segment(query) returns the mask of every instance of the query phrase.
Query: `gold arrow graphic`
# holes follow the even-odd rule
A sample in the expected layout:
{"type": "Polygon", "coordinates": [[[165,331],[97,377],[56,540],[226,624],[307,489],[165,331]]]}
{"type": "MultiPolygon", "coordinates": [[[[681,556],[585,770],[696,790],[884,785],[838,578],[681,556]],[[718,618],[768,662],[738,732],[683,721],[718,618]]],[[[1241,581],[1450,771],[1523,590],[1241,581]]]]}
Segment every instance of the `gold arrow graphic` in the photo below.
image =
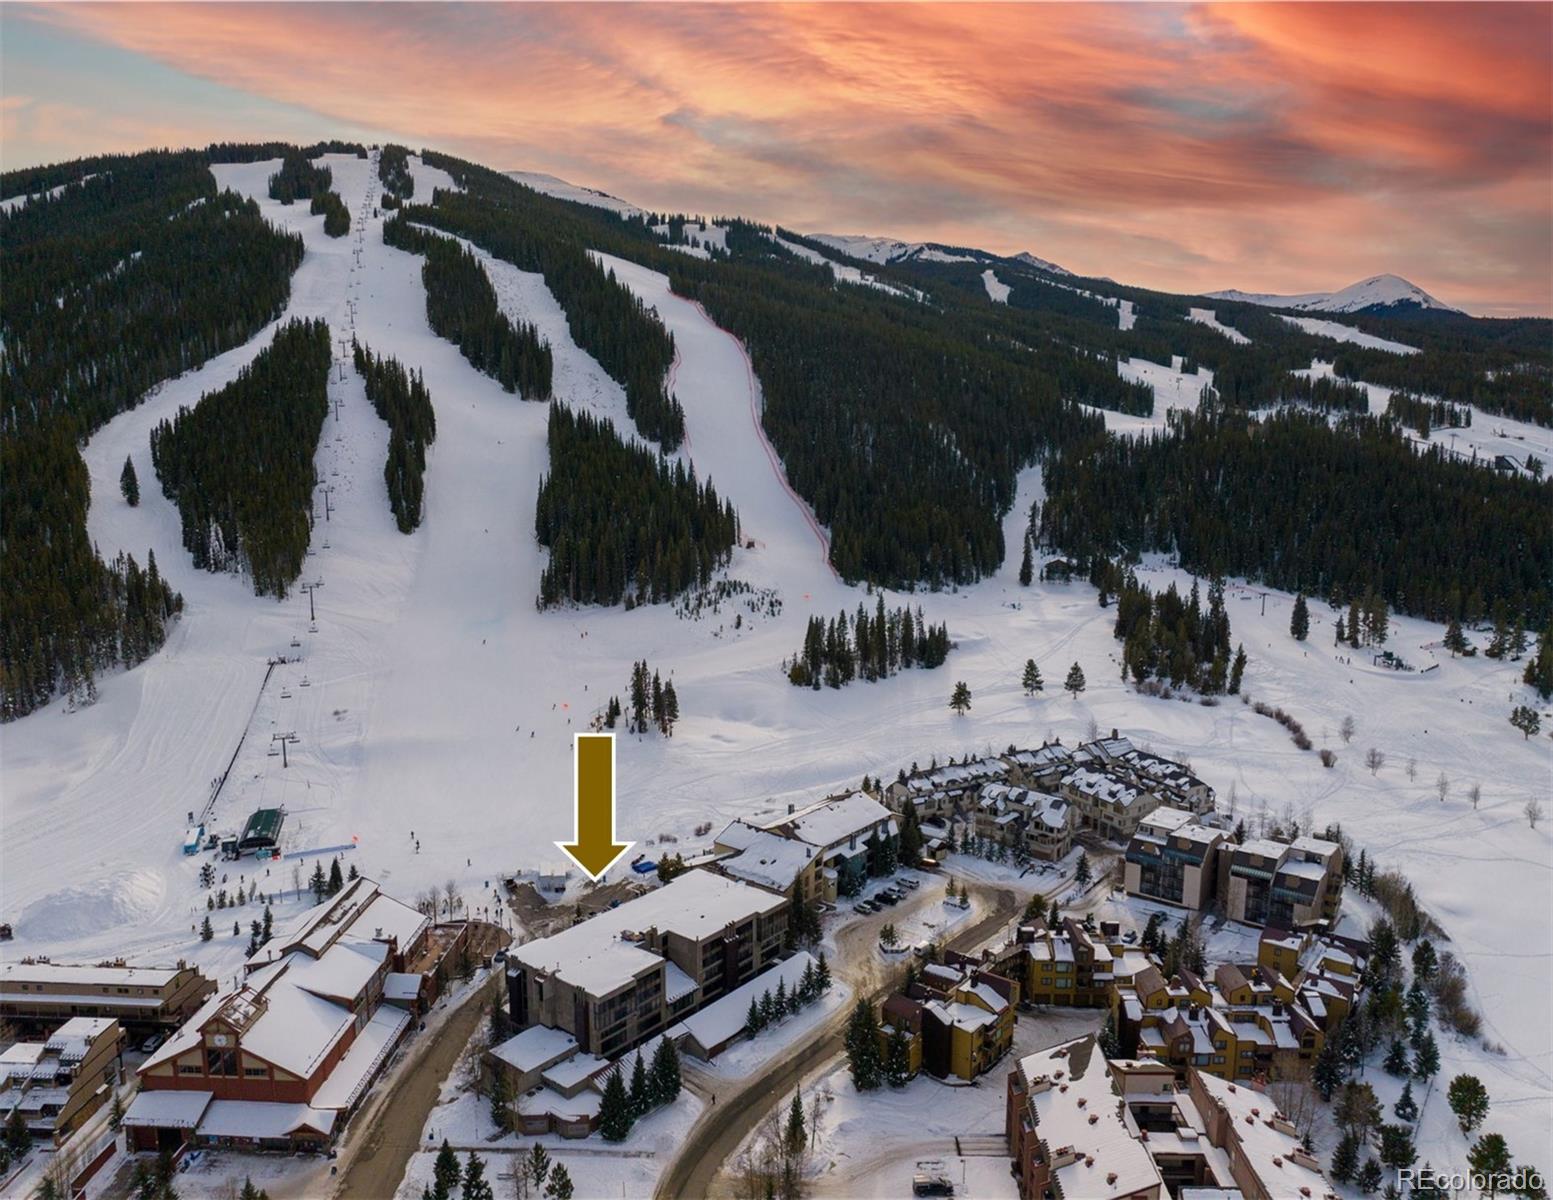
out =
{"type": "Polygon", "coordinates": [[[575,733],[574,738],[575,839],[572,843],[555,842],[593,881],[599,880],[611,865],[636,843],[618,843],[615,830],[615,740],[613,734],[575,733]]]}

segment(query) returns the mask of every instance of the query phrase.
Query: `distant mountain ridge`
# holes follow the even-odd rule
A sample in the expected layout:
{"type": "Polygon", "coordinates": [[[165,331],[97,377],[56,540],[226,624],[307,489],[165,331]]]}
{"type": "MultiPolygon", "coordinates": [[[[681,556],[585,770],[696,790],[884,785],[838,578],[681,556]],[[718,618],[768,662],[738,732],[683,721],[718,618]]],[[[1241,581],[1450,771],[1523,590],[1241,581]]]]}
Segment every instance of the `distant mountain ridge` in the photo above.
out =
{"type": "MultiPolygon", "coordinates": [[[[1205,298],[1313,313],[1351,314],[1368,312],[1396,314],[1425,309],[1451,313],[1464,311],[1446,304],[1404,278],[1390,273],[1370,277],[1336,291],[1295,294],[1248,293],[1235,288],[1200,294],[1205,298]]],[[[816,233],[807,236],[812,240],[848,257],[881,265],[896,265],[917,262],[1015,263],[1052,275],[1072,276],[1074,272],[1026,251],[1007,257],[983,250],[931,242],[909,242],[889,237],[816,233]]],[[[508,171],[510,178],[548,195],[608,209],[629,217],[645,214],[642,209],[617,197],[539,172],[508,171]]]]}
{"type": "Polygon", "coordinates": [[[1205,298],[1224,300],[1309,312],[1352,313],[1410,309],[1431,309],[1446,312],[1462,311],[1444,303],[1402,277],[1392,274],[1382,274],[1359,281],[1335,292],[1282,295],[1249,293],[1234,289],[1205,293],[1205,298]]]}

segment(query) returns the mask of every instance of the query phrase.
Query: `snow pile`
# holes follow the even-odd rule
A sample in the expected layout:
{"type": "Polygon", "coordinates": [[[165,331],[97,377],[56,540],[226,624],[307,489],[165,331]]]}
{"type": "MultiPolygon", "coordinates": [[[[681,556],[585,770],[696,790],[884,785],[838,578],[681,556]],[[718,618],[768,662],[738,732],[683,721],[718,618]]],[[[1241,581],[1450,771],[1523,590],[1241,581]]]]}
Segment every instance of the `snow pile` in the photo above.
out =
{"type": "Polygon", "coordinates": [[[17,923],[17,932],[28,939],[65,941],[151,920],[161,911],[167,884],[159,872],[148,869],[122,871],[107,877],[69,886],[42,897],[24,908],[17,923]]]}

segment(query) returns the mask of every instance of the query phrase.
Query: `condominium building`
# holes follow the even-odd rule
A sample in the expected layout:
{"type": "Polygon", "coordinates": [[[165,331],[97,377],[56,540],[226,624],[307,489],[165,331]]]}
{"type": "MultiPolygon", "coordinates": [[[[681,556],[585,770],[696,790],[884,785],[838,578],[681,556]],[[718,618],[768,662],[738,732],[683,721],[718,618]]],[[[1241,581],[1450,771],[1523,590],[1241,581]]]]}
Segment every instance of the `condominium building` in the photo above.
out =
{"type": "Polygon", "coordinates": [[[925,1069],[936,1077],[972,1081],[996,1065],[1012,1047],[1017,991],[1015,983],[982,968],[928,963],[916,982],[885,1000],[880,1013],[880,1053],[888,1054],[891,1041],[899,1034],[907,1039],[910,1073],[925,1069]]]}
{"type": "Polygon", "coordinates": [[[41,1042],[19,1042],[0,1051],[0,1125],[19,1111],[31,1136],[60,1145],[111,1098],[120,1074],[125,1035],[118,1021],[110,1017],[71,1017],[41,1042]]]}
{"type": "Polygon", "coordinates": [[[1237,844],[1216,822],[1181,808],[1169,806],[1157,808],[1139,821],[1125,852],[1124,884],[1129,894],[1198,911],[1215,909],[1231,920],[1289,930],[1332,925],[1339,915],[1344,881],[1344,858],[1339,844],[1308,836],[1286,843],[1263,837],[1237,844]]]}
{"type": "Polygon", "coordinates": [[[171,967],[128,966],[123,960],[96,964],[63,964],[41,959],[26,959],[0,964],[0,1019],[23,1032],[51,1031],[73,1016],[112,1018],[133,1037],[169,1031],[187,1019],[215,989],[216,984],[182,961],[171,967]]]}
{"type": "Polygon", "coordinates": [[[1159,808],[1141,820],[1125,851],[1124,884],[1129,894],[1173,904],[1195,911],[1209,907],[1216,893],[1218,850],[1227,839],[1225,831],[1197,823],[1192,812],[1169,806],[1159,808]]]}
{"type": "Polygon", "coordinates": [[[1104,1058],[1093,1034],[1058,1044],[1020,1059],[1007,1081],[1006,1128],[1021,1200],[1166,1200],[1188,1189],[1215,1189],[1211,1195],[1237,1194],[1245,1200],[1337,1200],[1313,1155],[1302,1147],[1298,1131],[1263,1092],[1189,1068],[1184,1086],[1170,1067],[1159,1062],[1104,1058]]]}
{"type": "Polygon", "coordinates": [[[778,836],[807,844],[817,850],[820,897],[827,901],[856,894],[870,875],[885,875],[897,860],[899,828],[895,817],[886,807],[861,790],[848,795],[828,798],[798,809],[790,806],[787,814],[762,827],[778,836]]]}
{"type": "Polygon", "coordinates": [[[612,1059],[760,973],[781,958],[789,908],[786,896],[702,869],[692,869],[662,887],[596,915],[560,933],[515,947],[509,953],[508,983],[512,1014],[519,1027],[541,1024],[570,1033],[584,1052],[612,1059]]]}

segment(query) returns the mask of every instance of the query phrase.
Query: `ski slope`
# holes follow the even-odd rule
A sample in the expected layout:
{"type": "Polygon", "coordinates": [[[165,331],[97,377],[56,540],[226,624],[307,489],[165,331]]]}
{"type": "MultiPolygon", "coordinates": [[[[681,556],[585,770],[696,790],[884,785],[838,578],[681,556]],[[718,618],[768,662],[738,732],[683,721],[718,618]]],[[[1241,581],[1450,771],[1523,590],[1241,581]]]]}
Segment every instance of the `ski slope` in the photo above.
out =
{"type": "MultiPolygon", "coordinates": [[[[101,679],[98,703],[76,713],[59,702],[0,729],[0,902],[17,935],[4,954],[47,953],[67,962],[120,954],[145,963],[187,957],[229,977],[247,941],[224,927],[206,944],[193,931],[205,911],[196,858],[180,854],[185,819],[232,761],[211,821],[233,828],[259,805],[287,806],[286,852],[262,887],[285,890],[318,848],[348,845],[347,859],[406,899],[451,881],[471,906],[488,905],[497,878],[555,860],[554,842],[572,834],[570,741],[642,658],[675,681],[683,716],[673,738],[620,736],[618,832],[655,857],[666,835],[689,852],[698,823],[776,816],[787,805],[919,763],[1115,727],[1162,753],[1183,757],[1244,814],[1294,812],[1304,824],[1337,821],[1383,862],[1407,872],[1467,966],[1497,1054],[1445,1039],[1443,1076],[1468,1067],[1483,1076],[1514,1154],[1547,1163],[1545,1131],[1553,1126],[1553,1038],[1543,1005],[1553,990],[1553,818],[1531,831],[1520,811],[1529,797],[1548,797],[1549,741],[1524,741],[1504,719],[1527,696],[1517,664],[1448,657],[1437,625],[1397,618],[1389,645],[1428,674],[1387,672],[1331,645],[1332,613],[1314,601],[1309,642],[1288,637],[1290,596],[1232,587],[1229,616],[1251,659],[1245,691],[1295,713],[1317,744],[1338,752],[1331,770],[1233,697],[1216,706],[1141,698],[1122,684],[1112,618],[1085,583],[1017,586],[1019,536],[1042,477],[1026,469],[1003,531],[1011,554],[999,572],[976,586],[909,597],[930,622],[947,621],[955,646],[946,667],[837,691],[792,688],[780,666],[801,644],[806,621],[876,599],[835,579],[824,537],[758,429],[760,393],[740,344],[653,272],[617,258],[603,260],[665,320],[679,351],[672,384],[687,413],[685,457],[737,505],[744,539],[725,574],[781,599],[774,616],[764,604],[535,610],[543,553],[533,538],[534,495],[546,470],[546,407],[505,393],[427,328],[419,258],[382,245],[372,163],[342,155],[327,158],[360,231],[333,241],[303,206],[281,207],[264,194],[274,162],[217,167],[219,182],[256,197],[266,216],[306,238],[286,315],[317,316],[423,373],[437,411],[438,436],[427,457],[425,523],[409,537],[393,529],[381,474],[387,435],[346,364],[316,456],[332,512],[317,528],[302,579],[321,580],[314,633],[305,596],[257,598],[243,579],[194,571],[148,461],[149,428],[228,380],[268,342],[272,329],[165,386],[99,431],[84,450],[94,489],[88,529],[104,555],[148,550],[188,604],[163,650],[138,668],[101,679]],[[116,482],[127,453],[143,481],[140,508],[123,505],[116,482]],[[1025,657],[1039,663],[1048,691],[1027,699],[1018,682],[1025,657]],[[970,686],[974,707],[962,718],[946,707],[955,680],[970,686]],[[1075,660],[1090,682],[1076,700],[1058,689],[1075,660]],[[268,752],[274,734],[295,732],[285,766],[268,752]],[[1361,765],[1370,745],[1389,759],[1374,776],[1361,765]],[[1359,724],[1351,746],[1337,736],[1348,715],[1359,724]],[[1443,805],[1432,783],[1442,771],[1452,783],[1443,805]],[[1477,810],[1464,797],[1474,782],[1484,791],[1477,810]]],[[[563,313],[540,278],[481,255],[505,312],[538,325],[555,353],[555,401],[607,415],[632,434],[619,387],[568,336],[563,313]]],[[[1170,406],[1191,407],[1206,379],[1135,359],[1123,369],[1157,388],[1159,412],[1147,421],[1106,414],[1110,427],[1152,427],[1170,406]]],[[[1142,573],[1157,588],[1181,573],[1153,562],[1142,573]]],[[[433,179],[414,158],[418,198],[429,199],[433,179]]]]}

